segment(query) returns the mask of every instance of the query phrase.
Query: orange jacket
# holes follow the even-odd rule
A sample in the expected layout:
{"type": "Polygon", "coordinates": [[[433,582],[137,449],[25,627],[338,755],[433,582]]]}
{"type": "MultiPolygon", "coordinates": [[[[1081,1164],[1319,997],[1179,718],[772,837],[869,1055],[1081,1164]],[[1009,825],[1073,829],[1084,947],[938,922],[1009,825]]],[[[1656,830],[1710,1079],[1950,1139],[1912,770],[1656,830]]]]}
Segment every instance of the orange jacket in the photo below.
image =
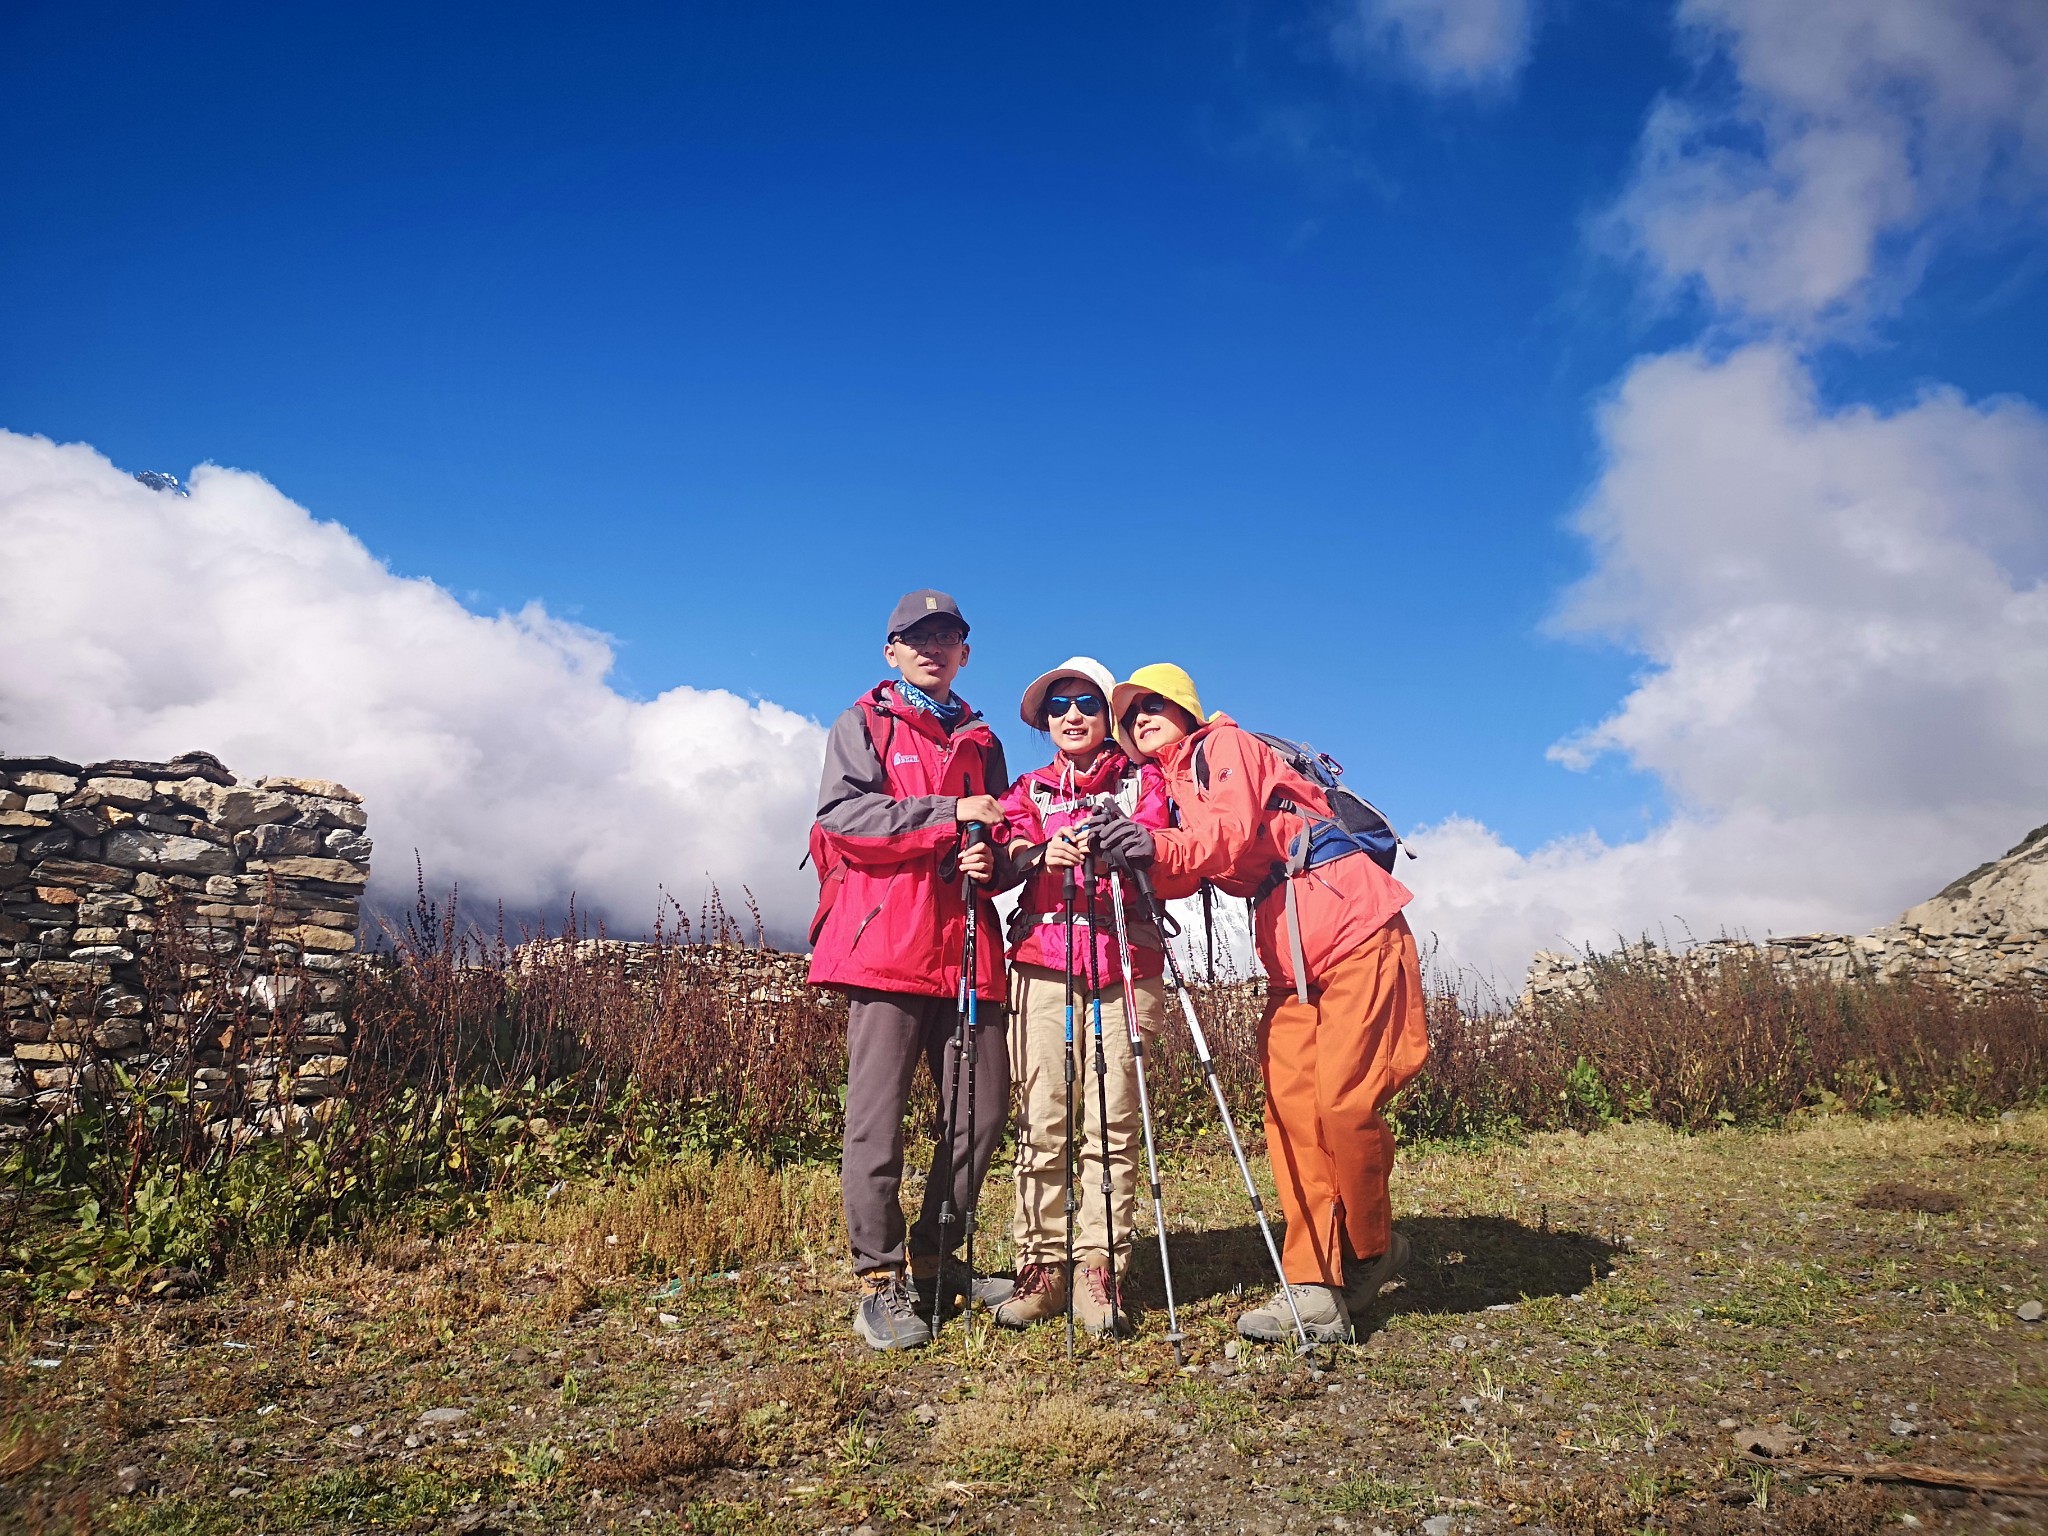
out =
{"type": "MultiPolygon", "coordinates": [[[[1284,866],[1288,848],[1305,823],[1301,815],[1269,808],[1277,797],[1325,814],[1329,805],[1318,785],[1289,769],[1277,752],[1219,712],[1205,726],[1163,750],[1157,760],[1180,818],[1177,827],[1155,832],[1154,883],[1162,897],[1191,895],[1203,879],[1229,895],[1253,896],[1275,866],[1284,866]],[[1198,742],[1206,765],[1207,788],[1196,783],[1194,767],[1198,742]]],[[[1408,889],[1362,852],[1319,865],[1294,878],[1307,980],[1312,986],[1386,924],[1413,898],[1408,889]]],[[[1277,890],[1258,905],[1254,917],[1254,942],[1268,976],[1276,986],[1296,985],[1286,929],[1284,890],[1277,890]]]]}

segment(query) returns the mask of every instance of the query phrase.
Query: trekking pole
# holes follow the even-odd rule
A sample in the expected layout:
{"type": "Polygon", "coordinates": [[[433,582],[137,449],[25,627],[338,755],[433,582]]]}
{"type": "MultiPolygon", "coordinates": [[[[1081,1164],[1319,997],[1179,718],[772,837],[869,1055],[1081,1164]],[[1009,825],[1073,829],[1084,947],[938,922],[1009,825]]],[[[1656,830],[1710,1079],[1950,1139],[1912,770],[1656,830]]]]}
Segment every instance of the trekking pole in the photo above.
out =
{"type": "Polygon", "coordinates": [[[1100,990],[1098,934],[1099,916],[1096,885],[1099,866],[1091,852],[1087,861],[1088,895],[1089,984],[1098,1100],[1098,1152],[1102,1168],[1101,1183],[1105,1222],[1105,1261],[1109,1278],[1110,1334],[1116,1336],[1121,1311],[1118,1291],[1114,1241],[1114,1203],[1108,1121],[1107,1068],[1100,990]]]}
{"type": "MultiPolygon", "coordinates": [[[[978,1023],[978,915],[979,897],[971,878],[963,876],[963,894],[966,904],[963,970],[967,1051],[966,1074],[966,1136],[969,1182],[965,1211],[965,1254],[966,1278],[963,1316],[971,1314],[976,1276],[975,1245],[980,1181],[975,1177],[976,1135],[976,1069],[979,1048],[978,1023]]],[[[982,823],[969,823],[965,843],[970,847],[988,838],[988,830],[982,823]]]]}
{"type": "Polygon", "coordinates": [[[1076,1218],[1078,1209],[1076,1193],[1078,1149],[1075,1136],[1075,1077],[1074,997],[1075,877],[1073,865],[1063,868],[1063,887],[1065,930],[1065,971],[1064,1070],[1065,1096],[1064,1153],[1065,1193],[1065,1318],[1067,1355],[1071,1361],[1074,1353],[1074,1255],[1076,1218]]]}
{"type": "Polygon", "coordinates": [[[1136,1080],[1169,1325],[1166,1338],[1173,1351],[1177,1366],[1185,1364],[1182,1333],[1178,1326],[1176,1302],[1171,1271],[1162,1192],[1149,1097],[1143,1041],[1137,1012],[1130,942],[1128,936],[1121,876],[1111,871],[1111,905],[1124,989],[1126,1019],[1130,1036],[1130,1046],[1136,1069],[1136,1080]]]}
{"type": "Polygon", "coordinates": [[[1173,988],[1177,994],[1198,1062],[1212,1093],[1272,1263],[1297,1331],[1299,1350],[1306,1352],[1310,1345],[1262,1199],[1259,1194],[1214,1065],[1214,1061],[1170,941],[1178,931],[1142,869],[1132,869],[1131,874],[1152,919],[1161,932],[1165,961],[1173,988]]]}
{"type": "MultiPolygon", "coordinates": [[[[939,1210],[939,1251],[936,1259],[931,1334],[935,1342],[941,1329],[945,1292],[944,1278],[956,1213],[954,1198],[958,1170],[952,1147],[960,1125],[959,1098],[962,1058],[968,1060],[968,1103],[970,1208],[968,1214],[970,1236],[972,1229],[972,1064],[970,1032],[976,995],[973,974],[977,908],[971,877],[961,876],[966,911],[960,991],[957,996],[954,1044],[941,1111],[940,1136],[933,1156],[933,1174],[935,1178],[943,1153],[946,1177],[939,1210]]],[[[963,851],[987,836],[987,829],[979,822],[968,824],[962,844],[963,851]]]]}

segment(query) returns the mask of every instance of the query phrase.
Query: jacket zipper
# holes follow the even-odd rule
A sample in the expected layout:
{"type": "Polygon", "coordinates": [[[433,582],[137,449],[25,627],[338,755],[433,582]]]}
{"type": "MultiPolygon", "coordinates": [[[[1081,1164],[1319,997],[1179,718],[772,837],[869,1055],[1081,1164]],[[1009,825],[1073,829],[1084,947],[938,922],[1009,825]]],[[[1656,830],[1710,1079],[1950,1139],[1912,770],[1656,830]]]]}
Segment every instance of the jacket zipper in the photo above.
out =
{"type": "Polygon", "coordinates": [[[883,904],[879,903],[865,915],[849,943],[849,950],[857,946],[868,925],[881,913],[883,904]]]}

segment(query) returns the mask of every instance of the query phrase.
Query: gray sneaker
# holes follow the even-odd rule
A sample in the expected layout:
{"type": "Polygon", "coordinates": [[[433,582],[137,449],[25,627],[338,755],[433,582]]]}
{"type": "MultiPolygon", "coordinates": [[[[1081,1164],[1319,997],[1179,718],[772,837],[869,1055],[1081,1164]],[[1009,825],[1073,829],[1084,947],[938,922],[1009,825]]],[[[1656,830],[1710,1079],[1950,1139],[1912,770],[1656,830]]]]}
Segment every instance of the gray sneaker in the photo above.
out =
{"type": "Polygon", "coordinates": [[[1347,1308],[1353,1312],[1362,1312],[1373,1304],[1383,1286],[1403,1274],[1412,1256],[1409,1241],[1396,1230],[1391,1232],[1388,1247],[1379,1258],[1368,1260],[1347,1260],[1344,1265],[1347,1308]]]}
{"type": "MultiPolygon", "coordinates": [[[[1334,1287],[1317,1284],[1294,1284],[1290,1289],[1309,1343],[1345,1343],[1352,1339],[1352,1327],[1343,1294],[1334,1287]]],[[[1241,1314],[1235,1327],[1241,1336],[1270,1344],[1296,1341],[1294,1314],[1289,1308],[1287,1292],[1277,1290],[1263,1307],[1241,1314]]]]}
{"type": "Polygon", "coordinates": [[[931,1343],[930,1328],[925,1318],[918,1313],[916,1291],[899,1270],[883,1270],[861,1275],[862,1296],[854,1319],[855,1332],[874,1350],[916,1349],[931,1343]]]}

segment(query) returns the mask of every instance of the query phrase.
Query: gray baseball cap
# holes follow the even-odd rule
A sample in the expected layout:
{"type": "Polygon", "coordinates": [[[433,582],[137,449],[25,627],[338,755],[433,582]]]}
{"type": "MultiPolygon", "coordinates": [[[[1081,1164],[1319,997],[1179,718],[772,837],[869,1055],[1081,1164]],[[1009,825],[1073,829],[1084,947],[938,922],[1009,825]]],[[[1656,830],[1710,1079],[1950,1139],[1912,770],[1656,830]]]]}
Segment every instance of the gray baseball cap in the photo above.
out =
{"type": "Polygon", "coordinates": [[[927,618],[946,617],[956,620],[963,635],[968,632],[969,626],[953,597],[946,593],[930,589],[920,589],[903,595],[890,614],[886,638],[894,639],[927,618]]]}

